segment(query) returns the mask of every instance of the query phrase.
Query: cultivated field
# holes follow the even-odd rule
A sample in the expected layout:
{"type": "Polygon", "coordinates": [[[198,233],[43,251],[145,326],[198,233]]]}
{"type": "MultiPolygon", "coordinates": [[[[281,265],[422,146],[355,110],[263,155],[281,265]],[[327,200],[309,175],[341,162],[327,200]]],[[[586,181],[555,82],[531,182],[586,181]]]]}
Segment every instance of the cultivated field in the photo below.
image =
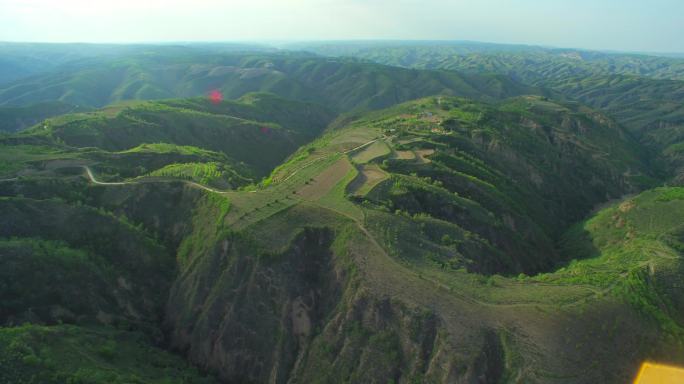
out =
{"type": "Polygon", "coordinates": [[[427,157],[434,153],[434,149],[418,149],[420,150],[415,150],[415,153],[421,163],[429,163],[432,161],[427,157]]]}
{"type": "Polygon", "coordinates": [[[370,145],[359,150],[352,155],[352,159],[355,163],[364,164],[369,162],[375,159],[380,157],[385,156],[390,153],[390,149],[387,144],[383,141],[378,140],[370,145]]]}
{"type": "Polygon", "coordinates": [[[394,157],[395,159],[404,160],[414,160],[416,159],[416,155],[413,151],[407,150],[398,150],[394,152],[394,157]]]}
{"type": "Polygon", "coordinates": [[[358,175],[348,187],[348,192],[353,195],[360,196],[364,196],[374,188],[378,184],[390,176],[385,172],[376,164],[371,164],[369,165],[364,165],[360,166],[358,175]]]}
{"type": "Polygon", "coordinates": [[[339,160],[325,170],[308,181],[296,193],[297,196],[307,200],[318,200],[329,192],[353,167],[347,159],[348,158],[340,158],[339,160]]]}

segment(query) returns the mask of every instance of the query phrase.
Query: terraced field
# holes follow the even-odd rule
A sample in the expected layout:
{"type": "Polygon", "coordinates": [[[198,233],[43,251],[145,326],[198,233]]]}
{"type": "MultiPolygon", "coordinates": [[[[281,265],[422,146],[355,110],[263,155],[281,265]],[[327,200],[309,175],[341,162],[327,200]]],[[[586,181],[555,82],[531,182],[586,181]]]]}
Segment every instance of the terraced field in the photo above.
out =
{"type": "Polygon", "coordinates": [[[328,194],[337,183],[342,179],[354,168],[347,158],[343,157],[338,160],[329,167],[305,183],[303,187],[296,192],[297,196],[307,200],[315,201],[328,194]]]}
{"type": "Polygon", "coordinates": [[[350,156],[371,146],[377,141],[372,131],[359,134],[358,130],[352,129],[337,132],[315,141],[316,151],[303,150],[292,156],[292,159],[274,171],[267,186],[251,192],[231,192],[227,194],[234,206],[227,218],[229,224],[243,228],[258,222],[303,201],[309,201],[355,218],[361,218],[359,209],[344,197],[347,186],[356,177],[357,172],[351,162],[350,156]]]}
{"type": "Polygon", "coordinates": [[[432,161],[428,157],[433,154],[435,150],[431,149],[420,149],[414,151],[419,162],[422,163],[428,163],[432,161]]]}
{"type": "MultiPolygon", "coordinates": [[[[20,146],[21,166],[35,174],[3,181],[0,190],[9,197],[0,199],[12,215],[0,227],[11,234],[17,223],[30,223],[25,214],[36,196],[45,196],[34,185],[50,185],[61,198],[48,201],[58,210],[77,209],[113,222],[153,245],[158,240],[171,249],[165,262],[175,262],[180,273],[169,290],[168,324],[175,349],[187,351],[190,361],[217,372],[236,361],[231,353],[250,353],[253,371],[243,372],[241,364],[222,379],[240,382],[262,375],[261,362],[299,355],[304,383],[313,373],[352,369],[360,383],[421,364],[450,368],[410,372],[415,378],[432,377],[438,383],[450,375],[478,375],[522,382],[605,382],[605,369],[592,362],[607,361],[614,383],[630,377],[643,356],[661,357],[649,351],[675,351],[684,336],[676,315],[677,290],[681,258],[681,221],[684,211],[682,188],[665,188],[637,194],[648,174],[637,156],[627,150],[634,144],[620,127],[573,105],[554,104],[540,98],[522,98],[492,105],[457,98],[433,97],[362,115],[303,145],[258,183],[244,176],[239,187],[220,188],[216,183],[243,170],[224,153],[180,144],[142,143],[130,149],[113,151],[67,147],[53,142],[49,152],[20,146]],[[634,195],[582,222],[596,203],[634,191],[634,195]],[[382,376],[352,363],[360,355],[364,361],[383,362],[382,376]],[[615,349],[637,351],[628,358],[615,359],[615,349]],[[140,168],[128,175],[116,174],[133,164],[140,168]],[[215,354],[209,344],[234,352],[215,354]],[[480,364],[484,355],[493,366],[483,369],[480,364]]],[[[119,290],[126,291],[130,280],[122,280],[119,290]]]]}
{"type": "Polygon", "coordinates": [[[354,162],[360,164],[364,164],[376,159],[387,155],[390,153],[390,149],[384,141],[378,140],[367,146],[355,152],[351,157],[354,162]]]}
{"type": "MultiPolygon", "coordinates": [[[[608,359],[604,351],[590,350],[596,342],[612,343],[616,335],[634,331],[641,319],[618,303],[637,295],[632,284],[645,269],[670,270],[679,259],[677,251],[661,242],[648,240],[649,225],[615,227],[626,218],[617,218],[610,210],[589,222],[583,229],[595,235],[599,256],[592,258],[577,253],[577,260],[550,272],[519,276],[484,275],[470,272],[463,266],[449,266],[448,261],[435,255],[456,255],[467,250],[456,244],[473,241],[469,234],[459,239],[459,229],[443,219],[418,214],[413,216],[400,212],[388,212],[353,203],[346,198],[347,193],[363,199],[380,183],[397,176],[373,161],[379,151],[368,157],[369,163],[359,165],[357,175],[351,163],[377,142],[362,143],[353,126],[313,143],[317,151],[288,164],[278,173],[293,175],[253,193],[239,192],[231,197],[234,211],[229,216],[245,211],[256,200],[291,194],[286,203],[259,209],[249,215],[248,225],[236,223],[238,228],[247,228],[261,234],[272,230],[276,222],[302,220],[310,225],[341,226],[350,219],[356,229],[349,251],[354,256],[360,272],[374,291],[406,302],[417,303],[429,302],[439,315],[449,333],[474,338],[472,333],[464,330],[464,324],[476,329],[483,326],[506,329],[523,359],[539,359],[539,348],[544,348],[544,356],[556,356],[555,360],[543,359],[545,365],[555,372],[569,372],[584,368],[586,374],[600,375],[598,368],[567,363],[578,356],[593,354],[598,359],[608,359]],[[628,253],[616,253],[605,245],[623,238],[627,232],[635,236],[633,246],[619,246],[628,253]],[[600,312],[605,305],[617,308],[613,314],[625,321],[607,321],[600,312]],[[304,213],[314,209],[323,209],[333,214],[322,221],[304,213]],[[601,321],[591,326],[583,322],[568,323],[587,314],[600,317],[601,321]],[[600,240],[604,228],[619,228],[620,233],[609,233],[610,241],[600,240]],[[429,232],[450,234],[428,241],[429,232]],[[572,348],[559,348],[568,339],[573,340],[572,348]],[[567,370],[557,363],[562,360],[575,368],[567,370]],[[566,331],[556,334],[550,330],[562,325],[566,331]]],[[[422,148],[426,140],[407,140],[396,144],[416,146],[406,152],[416,153],[422,161],[418,162],[408,156],[393,160],[418,166],[437,166],[433,157],[444,154],[438,150],[422,148]]],[[[647,210],[660,210],[659,197],[644,195],[633,202],[647,210]]],[[[547,381],[553,374],[536,371],[519,374],[534,381],[547,381]]],[[[684,214],[680,203],[671,203],[672,215],[679,217],[684,214]]],[[[625,344],[637,346],[640,336],[624,337],[625,344]]],[[[668,232],[677,229],[672,221],[670,227],[657,229],[668,232]]],[[[625,369],[623,378],[631,377],[633,372],[625,369]]],[[[393,150],[390,139],[381,143],[393,150]]],[[[583,240],[573,238],[572,243],[581,244],[583,240]]],[[[375,134],[362,137],[375,140],[375,134]]]]}
{"type": "Polygon", "coordinates": [[[397,150],[395,151],[394,152],[394,158],[401,160],[412,160],[416,159],[416,155],[415,152],[407,150],[397,150]]]}
{"type": "Polygon", "coordinates": [[[348,192],[355,196],[363,197],[382,181],[387,179],[390,176],[376,164],[371,164],[367,165],[363,165],[359,167],[359,174],[348,187],[348,192]]]}

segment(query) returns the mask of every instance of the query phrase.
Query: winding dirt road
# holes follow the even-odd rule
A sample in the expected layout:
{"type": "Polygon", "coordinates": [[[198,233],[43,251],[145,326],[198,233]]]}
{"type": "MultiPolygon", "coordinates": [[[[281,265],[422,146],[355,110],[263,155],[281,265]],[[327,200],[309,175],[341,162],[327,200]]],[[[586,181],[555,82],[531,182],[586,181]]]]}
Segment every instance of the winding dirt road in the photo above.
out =
{"type": "Polygon", "coordinates": [[[226,194],[231,191],[223,191],[211,188],[195,182],[181,179],[144,179],[120,182],[104,182],[97,180],[89,166],[81,166],[85,169],[87,177],[93,184],[108,186],[116,186],[138,184],[144,183],[163,182],[180,182],[191,186],[197,188],[208,191],[213,193],[222,194],[226,194]]]}

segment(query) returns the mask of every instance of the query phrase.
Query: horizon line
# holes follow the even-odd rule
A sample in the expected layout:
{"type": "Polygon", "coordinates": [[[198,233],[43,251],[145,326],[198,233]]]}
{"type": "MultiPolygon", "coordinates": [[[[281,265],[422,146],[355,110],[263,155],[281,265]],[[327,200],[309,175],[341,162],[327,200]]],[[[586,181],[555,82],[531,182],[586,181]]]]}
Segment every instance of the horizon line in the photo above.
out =
{"type": "Polygon", "coordinates": [[[0,44],[72,45],[116,45],[120,46],[131,45],[138,45],[161,46],[166,45],[221,44],[254,45],[263,45],[268,47],[281,49],[275,45],[281,44],[334,43],[468,43],[500,46],[523,47],[562,50],[572,50],[613,54],[661,55],[672,56],[684,56],[684,51],[658,51],[628,50],[605,48],[597,49],[593,48],[569,47],[530,43],[516,42],[498,42],[475,40],[451,39],[416,39],[394,38],[364,38],[342,39],[272,39],[263,38],[259,39],[206,40],[156,40],[118,41],[42,41],[0,40],[0,44]]]}

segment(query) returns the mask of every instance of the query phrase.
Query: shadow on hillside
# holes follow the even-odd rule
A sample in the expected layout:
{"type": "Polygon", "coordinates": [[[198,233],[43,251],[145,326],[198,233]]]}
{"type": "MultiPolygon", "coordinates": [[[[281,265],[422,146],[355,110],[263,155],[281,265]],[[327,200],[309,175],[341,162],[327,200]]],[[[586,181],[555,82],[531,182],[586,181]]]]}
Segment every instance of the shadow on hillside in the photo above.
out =
{"type": "Polygon", "coordinates": [[[595,245],[591,233],[584,228],[584,222],[576,224],[572,227],[557,241],[556,246],[560,258],[554,266],[554,271],[567,266],[574,260],[579,260],[592,258],[600,256],[601,252],[595,245]]]}

